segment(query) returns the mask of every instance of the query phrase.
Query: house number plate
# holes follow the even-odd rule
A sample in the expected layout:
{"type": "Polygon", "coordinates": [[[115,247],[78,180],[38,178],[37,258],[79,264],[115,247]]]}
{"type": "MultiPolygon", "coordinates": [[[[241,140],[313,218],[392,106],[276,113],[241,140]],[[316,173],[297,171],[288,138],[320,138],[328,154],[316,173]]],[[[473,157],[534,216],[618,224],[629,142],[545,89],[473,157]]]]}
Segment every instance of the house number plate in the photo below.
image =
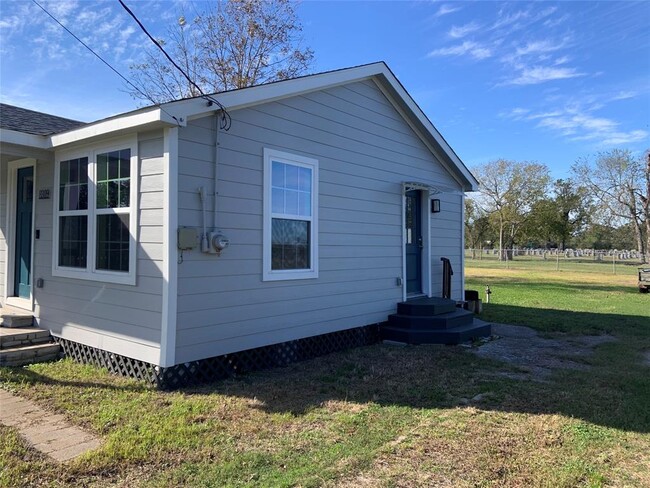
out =
{"type": "Polygon", "coordinates": [[[38,195],[39,200],[45,200],[50,199],[50,189],[40,189],[38,195]]]}

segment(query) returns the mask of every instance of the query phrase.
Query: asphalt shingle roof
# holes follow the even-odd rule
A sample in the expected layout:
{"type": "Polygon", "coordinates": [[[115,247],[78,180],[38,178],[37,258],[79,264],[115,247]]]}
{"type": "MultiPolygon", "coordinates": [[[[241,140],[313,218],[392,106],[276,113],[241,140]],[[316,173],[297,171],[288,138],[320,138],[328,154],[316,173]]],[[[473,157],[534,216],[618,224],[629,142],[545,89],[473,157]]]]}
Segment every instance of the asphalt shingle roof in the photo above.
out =
{"type": "Polygon", "coordinates": [[[87,124],[84,122],[68,119],[31,110],[6,104],[0,103],[0,128],[31,134],[44,136],[66,131],[87,124]]]}

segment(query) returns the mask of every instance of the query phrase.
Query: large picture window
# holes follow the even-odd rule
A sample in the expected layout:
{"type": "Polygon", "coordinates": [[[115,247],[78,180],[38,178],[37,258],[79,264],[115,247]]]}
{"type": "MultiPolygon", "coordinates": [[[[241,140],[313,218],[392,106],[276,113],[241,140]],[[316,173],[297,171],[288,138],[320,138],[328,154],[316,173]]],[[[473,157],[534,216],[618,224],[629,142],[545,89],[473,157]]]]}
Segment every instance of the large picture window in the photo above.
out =
{"type": "Polygon", "coordinates": [[[129,140],[108,148],[99,148],[80,151],[72,157],[60,156],[57,160],[55,173],[56,183],[55,244],[53,275],[130,284],[135,284],[135,242],[136,210],[133,204],[137,201],[136,184],[137,160],[135,140],[129,140]]]}
{"type": "Polygon", "coordinates": [[[265,223],[264,234],[264,280],[281,280],[314,278],[318,277],[317,232],[318,160],[267,149],[264,152],[265,179],[264,190],[265,201],[264,212],[265,223]]]}

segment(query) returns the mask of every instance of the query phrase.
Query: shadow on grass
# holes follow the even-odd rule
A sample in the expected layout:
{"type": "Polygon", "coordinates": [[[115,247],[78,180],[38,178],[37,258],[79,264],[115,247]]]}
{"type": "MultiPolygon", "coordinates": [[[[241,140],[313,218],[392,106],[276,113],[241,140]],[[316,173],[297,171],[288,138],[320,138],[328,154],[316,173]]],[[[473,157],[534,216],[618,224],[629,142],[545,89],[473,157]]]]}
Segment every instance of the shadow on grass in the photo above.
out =
{"type": "MultiPolygon", "coordinates": [[[[266,412],[301,416],[325,406],[334,406],[339,403],[376,404],[385,407],[429,409],[465,408],[468,404],[481,410],[535,414],[558,414],[582,419],[593,424],[641,433],[650,433],[650,368],[641,362],[644,351],[650,350],[650,317],[590,313],[489,304],[482,318],[497,322],[516,322],[532,325],[539,331],[569,339],[574,335],[607,333],[614,336],[616,341],[600,344],[588,355],[577,355],[574,359],[582,365],[581,369],[555,369],[549,377],[537,382],[518,366],[501,360],[479,357],[466,348],[447,346],[392,346],[380,344],[341,352],[282,368],[264,371],[208,385],[181,390],[186,395],[215,395],[215,402],[223,402],[216,395],[229,395],[256,400],[251,405],[266,412]]],[[[4,381],[48,384],[70,388],[93,388],[137,393],[151,390],[146,385],[116,378],[92,381],[92,371],[86,371],[76,380],[61,380],[27,369],[2,368],[0,378],[4,381]]],[[[160,391],[161,399],[167,394],[160,391]]]]}
{"type": "MultiPolygon", "coordinates": [[[[182,390],[189,394],[206,394],[215,393],[254,398],[259,408],[269,412],[290,413],[298,416],[332,402],[375,403],[385,406],[405,406],[413,408],[446,408],[461,407],[469,403],[478,409],[536,414],[557,414],[579,418],[591,423],[636,432],[650,432],[650,368],[642,364],[643,351],[650,348],[650,317],[582,313],[507,306],[490,306],[490,317],[516,317],[521,323],[529,316],[548,326],[538,327],[539,331],[579,334],[612,334],[617,340],[594,347],[593,354],[580,354],[571,359],[579,364],[580,369],[554,369],[548,378],[538,381],[522,372],[520,367],[503,361],[479,357],[464,347],[442,346],[392,346],[380,344],[338,353],[282,368],[250,374],[244,377],[198,388],[182,390]],[[483,395],[474,404],[470,400],[478,395],[483,395]]],[[[559,340],[571,337],[559,333],[559,340]]]]}

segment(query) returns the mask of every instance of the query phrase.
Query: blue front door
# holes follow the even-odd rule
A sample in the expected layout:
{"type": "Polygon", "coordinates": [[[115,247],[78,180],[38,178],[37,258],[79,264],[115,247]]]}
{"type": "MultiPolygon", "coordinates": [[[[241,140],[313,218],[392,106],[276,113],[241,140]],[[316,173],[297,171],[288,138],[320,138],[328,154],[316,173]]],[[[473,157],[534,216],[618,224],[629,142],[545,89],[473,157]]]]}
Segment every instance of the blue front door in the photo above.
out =
{"type": "Polygon", "coordinates": [[[405,213],[405,224],[406,242],[405,246],[406,262],[406,290],[408,295],[416,295],[422,293],[422,249],[423,249],[421,209],[421,194],[419,190],[411,190],[406,192],[405,213]]]}
{"type": "Polygon", "coordinates": [[[18,168],[17,175],[16,227],[15,252],[14,295],[19,297],[26,298],[30,298],[31,272],[31,255],[33,190],[34,171],[33,167],[18,168]]]}

